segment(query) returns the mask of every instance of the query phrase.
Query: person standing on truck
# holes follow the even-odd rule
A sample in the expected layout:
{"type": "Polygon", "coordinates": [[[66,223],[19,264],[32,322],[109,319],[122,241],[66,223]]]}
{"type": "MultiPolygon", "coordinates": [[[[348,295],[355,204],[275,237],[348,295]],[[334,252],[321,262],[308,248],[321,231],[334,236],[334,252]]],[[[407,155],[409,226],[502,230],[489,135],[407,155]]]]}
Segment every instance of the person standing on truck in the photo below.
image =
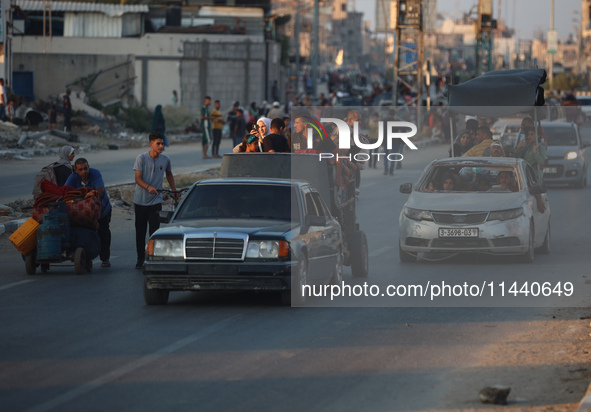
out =
{"type": "Polygon", "coordinates": [[[462,157],[476,157],[483,156],[485,149],[489,148],[493,142],[492,133],[489,128],[485,126],[477,127],[476,138],[478,143],[467,151],[462,157]]]}
{"type": "Polygon", "coordinates": [[[136,269],[141,269],[145,258],[145,241],[146,233],[148,226],[150,236],[160,227],[159,212],[162,208],[162,196],[159,192],[162,188],[163,180],[165,176],[172,191],[176,191],[174,176],[172,170],[170,158],[162,153],[164,148],[164,139],[158,132],[149,134],[150,150],[137,156],[134,166],[136,188],[135,186],[134,201],[137,257],[136,269]]]}
{"type": "Polygon", "coordinates": [[[266,136],[263,142],[263,152],[288,152],[290,151],[287,140],[283,134],[284,132],[285,124],[283,120],[279,118],[276,118],[271,121],[270,128],[270,134],[266,136]]]}
{"type": "Polygon", "coordinates": [[[74,168],[74,172],[68,178],[65,185],[77,188],[85,187],[95,189],[101,202],[101,215],[98,220],[99,227],[98,234],[101,244],[99,256],[102,263],[100,267],[110,267],[110,253],[111,237],[110,224],[112,212],[112,207],[109,200],[108,194],[105,189],[102,176],[99,170],[89,167],[88,161],[84,158],[79,158],[75,161],[74,168]]]}

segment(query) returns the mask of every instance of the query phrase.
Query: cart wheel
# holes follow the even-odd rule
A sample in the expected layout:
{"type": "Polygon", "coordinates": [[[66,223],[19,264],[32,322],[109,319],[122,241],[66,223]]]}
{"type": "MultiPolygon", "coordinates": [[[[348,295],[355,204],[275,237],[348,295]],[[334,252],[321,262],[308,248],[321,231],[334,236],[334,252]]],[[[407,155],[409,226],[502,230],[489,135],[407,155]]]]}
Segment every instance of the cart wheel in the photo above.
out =
{"type": "Polygon", "coordinates": [[[80,247],[75,250],[74,257],[74,270],[76,274],[80,275],[84,274],[86,267],[86,254],[85,249],[80,247]]]}
{"type": "Polygon", "coordinates": [[[41,267],[41,272],[43,273],[47,273],[45,272],[49,271],[50,265],[49,263],[43,263],[39,266],[41,267]]]}
{"type": "Polygon", "coordinates": [[[353,277],[368,277],[368,268],[369,264],[367,239],[365,233],[362,231],[354,231],[351,235],[350,249],[351,257],[351,268],[353,277]]]}
{"type": "Polygon", "coordinates": [[[33,251],[28,254],[24,256],[25,261],[25,265],[26,271],[28,275],[35,275],[36,273],[36,251],[33,251]]]}

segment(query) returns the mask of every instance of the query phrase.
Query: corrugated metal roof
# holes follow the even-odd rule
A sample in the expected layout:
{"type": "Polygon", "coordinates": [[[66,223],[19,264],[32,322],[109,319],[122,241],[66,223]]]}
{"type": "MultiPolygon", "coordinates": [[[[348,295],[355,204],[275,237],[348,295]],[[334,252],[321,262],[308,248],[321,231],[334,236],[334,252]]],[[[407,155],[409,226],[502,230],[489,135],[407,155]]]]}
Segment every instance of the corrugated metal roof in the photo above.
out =
{"type": "MultiPolygon", "coordinates": [[[[127,13],[147,13],[149,10],[148,5],[119,5],[111,4],[89,3],[75,2],[53,1],[49,1],[52,12],[85,12],[102,13],[112,17],[121,16],[127,13]]],[[[37,0],[17,0],[17,6],[21,8],[24,11],[43,11],[44,2],[37,0]]]]}

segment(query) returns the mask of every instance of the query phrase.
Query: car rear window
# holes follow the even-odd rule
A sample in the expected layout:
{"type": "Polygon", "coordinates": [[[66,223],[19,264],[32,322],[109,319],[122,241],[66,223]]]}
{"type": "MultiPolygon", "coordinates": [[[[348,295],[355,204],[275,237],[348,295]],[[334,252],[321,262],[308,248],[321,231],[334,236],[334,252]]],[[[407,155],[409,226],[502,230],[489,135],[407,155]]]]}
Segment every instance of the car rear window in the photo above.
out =
{"type": "Polygon", "coordinates": [[[579,105],[583,106],[587,106],[591,105],[591,98],[577,98],[579,105]]]}
{"type": "Polygon", "coordinates": [[[576,133],[574,127],[560,127],[544,126],[544,132],[547,142],[549,146],[574,146],[578,145],[576,133]]]}

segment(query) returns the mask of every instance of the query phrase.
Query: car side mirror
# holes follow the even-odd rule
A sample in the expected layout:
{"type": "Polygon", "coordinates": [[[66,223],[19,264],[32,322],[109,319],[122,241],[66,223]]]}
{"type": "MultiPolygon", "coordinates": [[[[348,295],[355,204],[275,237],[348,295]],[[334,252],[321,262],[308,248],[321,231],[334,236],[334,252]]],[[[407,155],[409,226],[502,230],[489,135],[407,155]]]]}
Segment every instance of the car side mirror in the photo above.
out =
{"type": "Polygon", "coordinates": [[[169,223],[174,213],[173,211],[159,211],[159,219],[160,223],[169,223]]]}
{"type": "Polygon", "coordinates": [[[583,148],[590,147],[591,145],[591,140],[587,139],[584,139],[582,142],[582,144],[583,148]]]}
{"type": "Polygon", "coordinates": [[[400,189],[399,189],[401,193],[410,194],[412,191],[412,183],[405,183],[400,185],[400,189]]]}
{"type": "Polygon", "coordinates": [[[529,189],[530,193],[534,195],[538,194],[542,194],[547,192],[547,189],[545,185],[535,184],[536,185],[532,185],[529,189]]]}

